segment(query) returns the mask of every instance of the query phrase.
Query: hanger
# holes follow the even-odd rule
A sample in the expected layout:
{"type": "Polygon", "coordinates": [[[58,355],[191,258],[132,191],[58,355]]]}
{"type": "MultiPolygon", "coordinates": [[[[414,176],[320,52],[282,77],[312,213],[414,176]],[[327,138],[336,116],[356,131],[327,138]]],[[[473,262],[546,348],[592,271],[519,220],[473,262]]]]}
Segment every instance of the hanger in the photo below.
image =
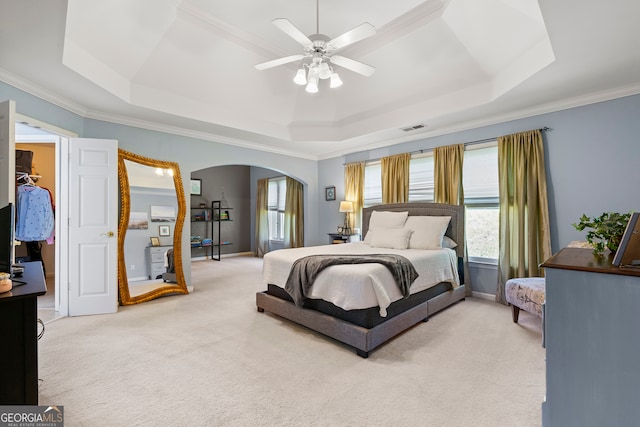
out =
{"type": "Polygon", "coordinates": [[[16,179],[20,184],[20,181],[25,181],[19,185],[36,186],[36,184],[35,183],[29,174],[25,172],[16,172],[16,179]]]}

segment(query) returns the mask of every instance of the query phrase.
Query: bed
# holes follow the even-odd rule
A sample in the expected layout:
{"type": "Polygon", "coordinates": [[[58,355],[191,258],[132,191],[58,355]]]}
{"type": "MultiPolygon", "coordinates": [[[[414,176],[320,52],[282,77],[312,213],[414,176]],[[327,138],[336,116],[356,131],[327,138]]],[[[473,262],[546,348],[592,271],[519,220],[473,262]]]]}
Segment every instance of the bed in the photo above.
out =
{"type": "Polygon", "coordinates": [[[287,249],[270,252],[264,256],[263,280],[266,290],[256,294],[256,304],[259,312],[267,311],[297,323],[354,347],[359,356],[366,358],[372,350],[408,328],[427,320],[429,316],[465,298],[463,258],[464,252],[464,210],[463,206],[429,203],[406,203],[379,205],[363,209],[362,233],[366,242],[287,249]],[[332,265],[318,273],[314,283],[309,289],[303,302],[294,303],[291,292],[286,291],[289,272],[295,261],[312,255],[366,255],[383,254],[400,255],[409,260],[419,275],[411,286],[409,295],[402,294],[389,269],[380,264],[332,265]],[[440,223],[449,248],[435,249],[429,245],[399,249],[395,242],[409,236],[419,236],[420,230],[406,232],[409,225],[434,220],[440,223]],[[407,220],[401,228],[394,221],[403,214],[407,220]],[[391,223],[381,222],[381,218],[392,218],[391,223]],[[392,230],[380,226],[399,227],[392,230]]]}

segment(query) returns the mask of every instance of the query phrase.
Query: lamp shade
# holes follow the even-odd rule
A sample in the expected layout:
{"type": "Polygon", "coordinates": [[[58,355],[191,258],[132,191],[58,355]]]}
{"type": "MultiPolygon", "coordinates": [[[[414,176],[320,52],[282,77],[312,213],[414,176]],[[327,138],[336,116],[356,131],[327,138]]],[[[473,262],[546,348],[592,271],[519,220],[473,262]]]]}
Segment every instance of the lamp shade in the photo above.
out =
{"type": "Polygon", "coordinates": [[[305,89],[307,93],[317,93],[318,91],[318,82],[319,80],[317,68],[314,68],[309,70],[308,82],[305,89]]]}
{"type": "Polygon", "coordinates": [[[304,68],[299,68],[293,80],[295,84],[301,85],[305,85],[307,84],[307,80],[306,75],[304,68]]]}
{"type": "Polygon", "coordinates": [[[333,73],[332,69],[329,66],[326,62],[321,62],[318,68],[319,72],[319,78],[322,79],[326,79],[330,78],[333,73]]]}
{"type": "Polygon", "coordinates": [[[343,82],[342,81],[337,73],[333,73],[330,77],[330,88],[336,88],[342,86],[343,82]]]}
{"type": "Polygon", "coordinates": [[[349,201],[341,201],[340,203],[339,212],[353,212],[353,203],[349,201]]]}

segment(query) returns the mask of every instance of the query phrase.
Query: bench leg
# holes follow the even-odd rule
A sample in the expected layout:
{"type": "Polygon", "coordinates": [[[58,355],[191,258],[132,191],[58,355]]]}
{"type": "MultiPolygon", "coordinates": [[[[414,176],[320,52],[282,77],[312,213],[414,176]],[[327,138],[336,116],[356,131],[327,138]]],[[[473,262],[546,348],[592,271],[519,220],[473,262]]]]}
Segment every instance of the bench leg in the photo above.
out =
{"type": "Polygon", "coordinates": [[[512,305],[512,319],[514,323],[518,323],[520,308],[514,305],[512,305]]]}

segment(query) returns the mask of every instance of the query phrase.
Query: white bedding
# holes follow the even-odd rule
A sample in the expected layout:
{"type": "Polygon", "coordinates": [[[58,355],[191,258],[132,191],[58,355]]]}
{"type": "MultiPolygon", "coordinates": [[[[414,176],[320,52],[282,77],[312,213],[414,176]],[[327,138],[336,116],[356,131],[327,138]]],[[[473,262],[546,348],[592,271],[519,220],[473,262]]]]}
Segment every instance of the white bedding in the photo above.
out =
{"type": "MultiPolygon", "coordinates": [[[[459,286],[459,279],[457,269],[457,255],[453,249],[436,249],[432,250],[410,249],[399,250],[373,247],[363,241],[345,244],[340,244],[279,250],[267,253],[264,257],[263,272],[263,285],[272,284],[284,288],[292,265],[296,259],[310,255],[339,254],[380,254],[384,253],[402,255],[411,261],[419,275],[410,288],[412,294],[423,290],[442,282],[451,282],[454,288],[459,286]]],[[[393,302],[403,297],[389,270],[380,264],[333,265],[321,272],[312,286],[310,298],[325,300],[345,310],[361,309],[379,306],[381,316],[385,317],[387,307],[393,302]]]]}

